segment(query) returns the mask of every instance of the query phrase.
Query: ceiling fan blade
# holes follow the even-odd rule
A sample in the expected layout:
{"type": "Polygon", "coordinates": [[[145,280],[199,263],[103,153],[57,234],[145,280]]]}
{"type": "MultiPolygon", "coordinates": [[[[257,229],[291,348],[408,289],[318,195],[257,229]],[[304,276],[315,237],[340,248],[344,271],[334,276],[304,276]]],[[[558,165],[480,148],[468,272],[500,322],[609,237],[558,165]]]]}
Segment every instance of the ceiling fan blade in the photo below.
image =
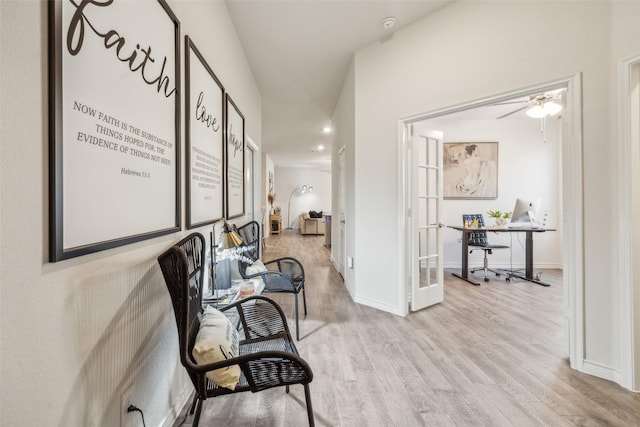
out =
{"type": "Polygon", "coordinates": [[[496,118],[499,119],[509,116],[525,109],[528,108],[528,105],[526,105],[522,107],[512,111],[499,117],[496,118]]]}
{"type": "Polygon", "coordinates": [[[505,105],[516,104],[527,103],[530,101],[528,100],[520,100],[518,101],[508,101],[491,104],[489,105],[505,105]]]}

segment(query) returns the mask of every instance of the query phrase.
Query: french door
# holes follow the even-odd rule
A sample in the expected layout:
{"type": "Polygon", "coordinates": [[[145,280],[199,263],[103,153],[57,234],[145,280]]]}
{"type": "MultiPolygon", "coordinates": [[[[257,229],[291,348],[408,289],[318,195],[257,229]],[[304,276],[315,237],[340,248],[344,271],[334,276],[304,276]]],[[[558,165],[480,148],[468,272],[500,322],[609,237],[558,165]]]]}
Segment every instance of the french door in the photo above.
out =
{"type": "Polygon", "coordinates": [[[410,309],[416,311],[443,301],[444,297],[442,245],[442,225],[441,221],[443,193],[442,150],[442,133],[437,131],[421,132],[414,132],[414,125],[408,124],[405,133],[408,137],[407,170],[409,171],[407,183],[409,194],[408,200],[410,205],[408,210],[409,250],[411,286],[410,309]]]}

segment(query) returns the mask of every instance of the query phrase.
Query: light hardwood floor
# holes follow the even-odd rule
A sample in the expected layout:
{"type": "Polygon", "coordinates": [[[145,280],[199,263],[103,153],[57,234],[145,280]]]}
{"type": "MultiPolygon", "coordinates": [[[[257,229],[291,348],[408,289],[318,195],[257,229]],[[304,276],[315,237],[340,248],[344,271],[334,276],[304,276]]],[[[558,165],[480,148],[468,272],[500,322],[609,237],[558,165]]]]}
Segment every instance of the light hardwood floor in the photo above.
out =
{"type": "MultiPolygon", "coordinates": [[[[640,395],[625,390],[613,383],[571,370],[563,348],[561,271],[543,271],[543,279],[553,284],[548,288],[522,281],[493,280],[478,287],[469,285],[445,272],[445,302],[403,318],[352,302],[340,277],[332,265],[322,236],[302,236],[286,229],[283,235],[268,237],[264,260],[291,255],[301,260],[306,270],[308,315],[305,319],[301,311],[299,351],[312,367],[314,374],[311,391],[317,426],[640,426],[640,395]]],[[[254,394],[244,393],[207,400],[203,408],[200,426],[307,426],[302,386],[292,386],[289,394],[280,388],[254,394]]],[[[267,294],[282,305],[294,332],[293,299],[291,294],[267,294]]],[[[182,413],[175,425],[184,421],[182,413]]],[[[385,268],[382,258],[379,267],[385,268]]]]}

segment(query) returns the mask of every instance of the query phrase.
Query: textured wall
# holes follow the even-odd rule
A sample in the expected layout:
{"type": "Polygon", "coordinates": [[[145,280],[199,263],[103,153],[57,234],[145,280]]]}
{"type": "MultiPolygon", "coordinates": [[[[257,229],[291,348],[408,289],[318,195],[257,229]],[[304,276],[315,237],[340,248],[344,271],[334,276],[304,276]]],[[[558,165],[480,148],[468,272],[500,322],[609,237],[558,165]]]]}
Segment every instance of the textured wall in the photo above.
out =
{"type": "MultiPolygon", "coordinates": [[[[177,338],[171,304],[156,261],[157,256],[187,231],[53,264],[48,263],[47,66],[47,24],[46,1],[2,1],[0,5],[1,75],[0,230],[1,341],[2,405],[0,424],[4,426],[117,426],[120,422],[120,401],[122,392],[132,385],[134,403],[144,410],[147,425],[170,425],[192,387],[178,360],[177,338]]],[[[260,96],[224,2],[168,1],[181,23],[181,63],[184,68],[183,36],[189,34],[245,115],[247,132],[260,147],[261,105],[260,96]]]]}

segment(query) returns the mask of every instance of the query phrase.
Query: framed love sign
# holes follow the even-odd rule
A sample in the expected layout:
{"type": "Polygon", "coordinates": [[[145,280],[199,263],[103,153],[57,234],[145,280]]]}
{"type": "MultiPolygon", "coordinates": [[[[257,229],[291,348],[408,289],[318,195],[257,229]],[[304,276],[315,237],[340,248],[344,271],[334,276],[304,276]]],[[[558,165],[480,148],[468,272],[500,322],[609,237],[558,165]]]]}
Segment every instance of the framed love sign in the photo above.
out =
{"type": "Polygon", "coordinates": [[[187,148],[186,152],[187,196],[187,229],[210,224],[223,217],[224,211],[224,109],[225,105],[224,88],[191,39],[187,36],[185,40],[185,67],[186,83],[185,108],[187,148]]]}
{"type": "Polygon", "coordinates": [[[49,196],[50,260],[54,262],[148,239],[180,230],[180,111],[179,22],[164,0],[56,0],[49,2],[49,196]]]}

